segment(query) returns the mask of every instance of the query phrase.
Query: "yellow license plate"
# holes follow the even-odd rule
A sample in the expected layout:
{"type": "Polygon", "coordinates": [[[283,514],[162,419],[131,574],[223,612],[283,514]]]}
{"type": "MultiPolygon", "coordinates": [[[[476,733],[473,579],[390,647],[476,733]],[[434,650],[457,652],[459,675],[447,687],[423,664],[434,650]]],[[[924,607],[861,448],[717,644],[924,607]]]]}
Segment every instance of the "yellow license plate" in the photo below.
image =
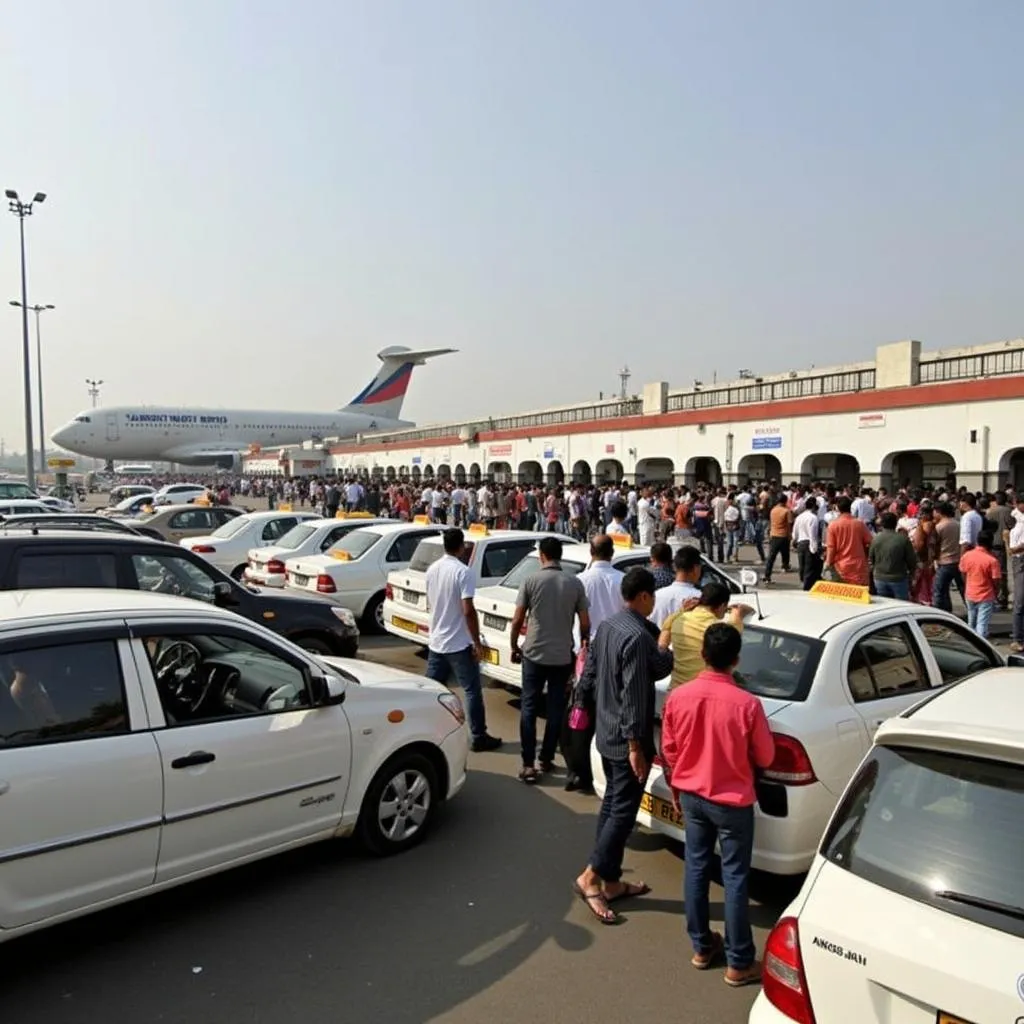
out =
{"type": "Polygon", "coordinates": [[[684,820],[671,803],[652,796],[649,792],[644,792],[641,802],[640,809],[650,815],[652,819],[665,821],[679,828],[684,828],[684,820]]]}
{"type": "Polygon", "coordinates": [[[962,1018],[940,1011],[938,1012],[937,1019],[937,1024],[969,1024],[971,1023],[962,1018]]]}
{"type": "Polygon", "coordinates": [[[399,617],[393,616],[391,620],[393,626],[406,631],[414,633],[418,633],[418,626],[415,622],[399,617]]]}
{"type": "Polygon", "coordinates": [[[499,653],[496,649],[486,648],[482,648],[481,656],[481,660],[489,664],[495,665],[499,665],[499,653]]]}

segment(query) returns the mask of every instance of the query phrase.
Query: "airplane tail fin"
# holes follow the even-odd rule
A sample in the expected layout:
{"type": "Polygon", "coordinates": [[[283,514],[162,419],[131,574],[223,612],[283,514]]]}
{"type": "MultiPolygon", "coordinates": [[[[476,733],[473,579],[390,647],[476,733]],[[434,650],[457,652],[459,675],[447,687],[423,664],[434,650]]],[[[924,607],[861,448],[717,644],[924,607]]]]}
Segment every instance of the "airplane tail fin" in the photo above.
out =
{"type": "Polygon", "coordinates": [[[399,346],[392,346],[379,352],[378,357],[383,362],[381,367],[369,384],[341,411],[368,414],[375,418],[398,420],[414,367],[425,363],[428,359],[457,351],[449,348],[414,350],[399,346]]]}

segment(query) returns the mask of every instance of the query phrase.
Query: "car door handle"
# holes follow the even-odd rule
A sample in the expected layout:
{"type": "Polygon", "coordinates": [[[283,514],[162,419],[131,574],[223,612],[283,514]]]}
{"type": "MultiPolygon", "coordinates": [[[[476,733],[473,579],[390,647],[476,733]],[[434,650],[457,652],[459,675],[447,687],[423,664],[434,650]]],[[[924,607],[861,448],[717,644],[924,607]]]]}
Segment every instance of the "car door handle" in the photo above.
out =
{"type": "Polygon", "coordinates": [[[195,751],[187,755],[172,760],[171,765],[172,769],[181,769],[210,763],[215,760],[215,754],[204,751],[195,751]]]}

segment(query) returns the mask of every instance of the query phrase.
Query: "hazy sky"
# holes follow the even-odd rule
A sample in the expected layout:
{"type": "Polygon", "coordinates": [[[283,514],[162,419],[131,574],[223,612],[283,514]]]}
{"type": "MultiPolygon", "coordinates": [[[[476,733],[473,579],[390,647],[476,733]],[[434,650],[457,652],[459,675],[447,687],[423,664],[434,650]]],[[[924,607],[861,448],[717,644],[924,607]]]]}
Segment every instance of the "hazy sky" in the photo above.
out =
{"type": "MultiPolygon", "coordinates": [[[[104,377],[103,401],[328,409],[347,403],[369,377],[385,344],[452,345],[462,352],[416,372],[404,414],[420,423],[588,399],[617,387],[616,369],[628,360],[635,390],[657,378],[679,386],[746,367],[765,372],[872,357],[876,344],[913,336],[931,348],[1020,337],[1024,231],[1024,79],[1019,72],[1024,6],[1019,0],[675,0],[613,3],[602,0],[166,0],[39,0],[5,4],[0,59],[0,186],[50,194],[28,223],[31,301],[57,305],[42,322],[49,430],[88,404],[84,377],[104,377]]],[[[10,450],[22,440],[20,320],[1,304],[0,369],[5,386],[0,429],[10,450]]],[[[0,271],[10,298],[18,297],[17,221],[8,214],[0,223],[0,271]]]]}

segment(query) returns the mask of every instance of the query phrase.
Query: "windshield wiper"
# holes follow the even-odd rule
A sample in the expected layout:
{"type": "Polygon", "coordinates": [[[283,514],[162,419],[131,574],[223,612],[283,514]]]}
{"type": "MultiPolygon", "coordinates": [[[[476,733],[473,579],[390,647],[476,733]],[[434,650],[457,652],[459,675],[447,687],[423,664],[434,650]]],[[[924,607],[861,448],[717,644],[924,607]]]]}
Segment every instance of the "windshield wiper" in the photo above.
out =
{"type": "Polygon", "coordinates": [[[1017,906],[969,894],[951,890],[937,890],[932,894],[936,897],[991,911],[1015,918],[1019,920],[1024,920],[1024,907],[1017,906]]]}

